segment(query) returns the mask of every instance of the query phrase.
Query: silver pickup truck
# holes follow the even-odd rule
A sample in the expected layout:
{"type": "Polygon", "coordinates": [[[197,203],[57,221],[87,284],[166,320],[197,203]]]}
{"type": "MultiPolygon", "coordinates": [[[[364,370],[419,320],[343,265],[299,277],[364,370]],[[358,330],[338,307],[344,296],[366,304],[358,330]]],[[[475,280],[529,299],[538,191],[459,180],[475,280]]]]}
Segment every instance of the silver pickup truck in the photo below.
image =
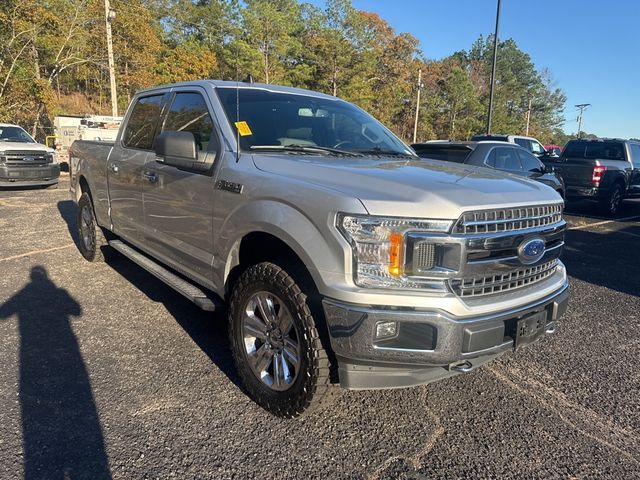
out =
{"type": "Polygon", "coordinates": [[[71,193],[78,205],[79,249],[87,261],[101,261],[109,251],[118,250],[207,311],[227,308],[231,349],[247,394],[272,413],[289,418],[323,403],[339,385],[348,389],[376,389],[415,386],[470,371],[507,351],[517,349],[551,333],[567,305],[567,274],[559,258],[564,242],[563,202],[556,192],[545,185],[482,168],[422,159],[368,113],[335,97],[288,87],[219,81],[200,81],[152,88],[136,94],[129,108],[115,143],[76,141],[70,151],[71,193]]]}

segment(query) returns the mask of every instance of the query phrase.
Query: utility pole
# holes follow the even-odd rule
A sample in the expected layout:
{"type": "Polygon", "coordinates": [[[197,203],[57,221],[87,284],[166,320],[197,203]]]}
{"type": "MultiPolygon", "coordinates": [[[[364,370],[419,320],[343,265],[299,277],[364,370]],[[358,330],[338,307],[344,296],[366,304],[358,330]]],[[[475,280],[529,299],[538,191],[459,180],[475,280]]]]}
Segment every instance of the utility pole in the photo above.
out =
{"type": "Polygon", "coordinates": [[[498,40],[499,28],[499,24],[501,8],[501,0],[498,0],[497,5],[496,22],[495,26],[494,41],[493,58],[491,78],[490,91],[486,131],[487,135],[491,134],[492,111],[494,92],[495,78],[497,55],[498,40]]]}
{"type": "Polygon", "coordinates": [[[112,116],[118,116],[117,96],[113,50],[112,39],[111,23],[115,18],[116,12],[110,8],[109,0],[104,0],[105,8],[106,38],[107,44],[108,62],[110,81],[110,88],[112,112],[112,116]]]}
{"type": "Polygon", "coordinates": [[[578,127],[577,138],[580,139],[582,123],[583,113],[584,110],[592,104],[584,103],[586,104],[579,104],[575,105],[580,111],[579,110],[578,121],[578,127]]]}
{"type": "Polygon", "coordinates": [[[417,134],[418,122],[420,102],[420,97],[422,85],[421,76],[421,69],[419,69],[418,74],[418,86],[417,93],[416,108],[414,124],[413,139],[413,143],[417,143],[417,134]]]}
{"type": "Polygon", "coordinates": [[[526,118],[526,131],[525,135],[528,136],[529,136],[530,121],[531,113],[532,100],[530,99],[529,98],[528,104],[528,108],[526,118]]]}

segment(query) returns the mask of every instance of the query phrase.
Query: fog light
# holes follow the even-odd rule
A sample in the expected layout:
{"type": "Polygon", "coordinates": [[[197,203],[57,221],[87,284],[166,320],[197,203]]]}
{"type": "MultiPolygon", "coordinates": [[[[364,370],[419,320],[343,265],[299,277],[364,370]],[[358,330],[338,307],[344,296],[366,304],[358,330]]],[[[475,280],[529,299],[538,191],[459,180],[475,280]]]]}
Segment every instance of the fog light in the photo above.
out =
{"type": "Polygon", "coordinates": [[[378,339],[393,337],[397,334],[397,322],[392,321],[390,322],[380,322],[376,324],[376,332],[375,336],[377,340],[378,339]]]}

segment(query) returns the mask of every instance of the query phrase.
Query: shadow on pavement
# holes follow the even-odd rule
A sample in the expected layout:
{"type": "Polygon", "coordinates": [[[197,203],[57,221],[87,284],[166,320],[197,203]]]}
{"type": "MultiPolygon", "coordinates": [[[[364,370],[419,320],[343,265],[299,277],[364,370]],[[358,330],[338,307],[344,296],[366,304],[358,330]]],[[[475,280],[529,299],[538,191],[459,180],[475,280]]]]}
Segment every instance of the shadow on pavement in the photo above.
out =
{"type": "Polygon", "coordinates": [[[621,218],[633,216],[640,216],[640,200],[636,199],[629,200],[625,200],[621,205],[617,213],[614,217],[609,217],[603,214],[597,203],[586,201],[568,201],[565,205],[565,214],[574,216],[578,216],[603,220],[613,220],[616,218],[621,218]]]}
{"type": "Polygon", "coordinates": [[[108,265],[153,301],[162,303],[178,323],[197,345],[238,388],[244,389],[236,370],[228,342],[227,321],[226,312],[205,312],[164,283],[128,259],[118,254],[108,261],[108,265]]]}
{"type": "Polygon", "coordinates": [[[0,306],[0,321],[17,314],[20,339],[20,400],[22,419],[24,458],[24,478],[28,480],[49,478],[53,479],[76,478],[110,479],[111,475],[106,454],[102,431],[93,396],[89,376],[81,354],[77,340],[71,326],[71,317],[81,315],[81,306],[66,290],[59,288],[50,280],[44,266],[32,267],[30,283],[0,306]]]}
{"type": "Polygon", "coordinates": [[[640,243],[640,225],[632,225],[613,231],[567,230],[566,235],[566,245],[563,252],[562,259],[570,276],[592,284],[601,286],[631,295],[640,296],[640,255],[637,250],[640,243]]]}
{"type": "Polygon", "coordinates": [[[61,216],[65,222],[67,226],[69,233],[76,245],[80,244],[79,243],[79,239],[77,226],[76,213],[76,204],[71,200],[66,200],[57,202],[57,207],[61,216]]]}
{"type": "MultiPolygon", "coordinates": [[[[226,312],[204,312],[189,301],[149,273],[126,258],[116,255],[107,263],[119,274],[154,301],[163,303],[184,330],[201,349],[236,386],[242,388],[231,354],[227,339],[227,327],[226,312]]],[[[57,207],[68,228],[70,234],[77,246],[79,240],[76,225],[76,204],[70,200],[58,202],[57,207]]]]}

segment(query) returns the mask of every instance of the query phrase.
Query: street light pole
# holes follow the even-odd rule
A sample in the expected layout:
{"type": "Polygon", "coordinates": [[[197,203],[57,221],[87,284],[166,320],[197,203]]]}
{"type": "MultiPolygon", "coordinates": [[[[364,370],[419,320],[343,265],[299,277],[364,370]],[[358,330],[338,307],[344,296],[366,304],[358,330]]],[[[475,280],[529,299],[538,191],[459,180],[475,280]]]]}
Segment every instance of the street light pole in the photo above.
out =
{"type": "Polygon", "coordinates": [[[592,104],[584,103],[586,104],[578,104],[574,106],[578,108],[579,108],[578,123],[578,127],[577,138],[580,139],[583,114],[584,110],[592,104]]]}
{"type": "Polygon", "coordinates": [[[413,139],[413,143],[416,143],[417,139],[417,132],[418,122],[420,103],[420,97],[422,85],[421,76],[421,69],[419,69],[418,74],[418,85],[416,105],[416,109],[414,123],[413,139]]]}
{"type": "Polygon", "coordinates": [[[111,23],[115,18],[115,11],[110,8],[109,0],[104,0],[105,8],[106,35],[108,59],[108,63],[110,80],[110,88],[112,112],[112,116],[118,116],[117,96],[113,50],[112,39],[111,23]]]}
{"type": "Polygon", "coordinates": [[[495,78],[497,55],[499,24],[501,9],[501,0],[498,0],[497,5],[496,22],[495,26],[494,41],[493,58],[491,78],[490,91],[486,130],[487,136],[491,134],[492,111],[494,92],[495,78]]]}

